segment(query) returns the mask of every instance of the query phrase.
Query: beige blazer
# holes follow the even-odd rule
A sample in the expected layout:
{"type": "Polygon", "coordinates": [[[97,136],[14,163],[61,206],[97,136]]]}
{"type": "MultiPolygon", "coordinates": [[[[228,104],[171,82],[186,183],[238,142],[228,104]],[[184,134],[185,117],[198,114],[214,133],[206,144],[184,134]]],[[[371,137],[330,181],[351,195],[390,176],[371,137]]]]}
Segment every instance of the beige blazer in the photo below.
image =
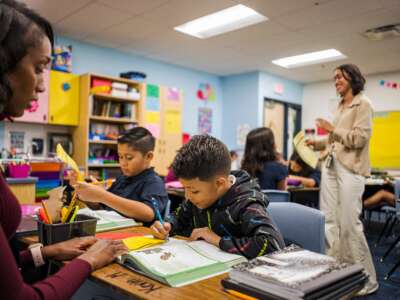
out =
{"type": "Polygon", "coordinates": [[[370,164],[369,143],[372,131],[372,125],[373,109],[370,101],[362,92],[354,97],[352,104],[344,105],[343,100],[339,103],[337,110],[335,111],[333,124],[334,128],[327,139],[316,142],[315,146],[315,150],[322,150],[327,147],[329,151],[334,151],[338,160],[348,169],[356,174],[367,176],[370,174],[370,164]]]}

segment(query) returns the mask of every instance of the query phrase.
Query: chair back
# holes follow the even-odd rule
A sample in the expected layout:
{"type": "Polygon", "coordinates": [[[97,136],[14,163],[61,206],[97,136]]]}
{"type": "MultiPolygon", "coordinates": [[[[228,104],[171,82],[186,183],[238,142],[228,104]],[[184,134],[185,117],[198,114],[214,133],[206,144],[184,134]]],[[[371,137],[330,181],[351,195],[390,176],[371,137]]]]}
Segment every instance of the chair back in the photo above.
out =
{"type": "Polygon", "coordinates": [[[288,203],[282,202],[280,203],[270,203],[267,210],[286,241],[290,241],[297,244],[305,249],[324,254],[325,252],[325,215],[319,210],[295,203],[289,202],[288,203]]]}
{"type": "Polygon", "coordinates": [[[262,191],[267,197],[269,202],[289,202],[290,198],[290,195],[288,191],[276,190],[268,189],[266,190],[262,190],[262,191]]]}

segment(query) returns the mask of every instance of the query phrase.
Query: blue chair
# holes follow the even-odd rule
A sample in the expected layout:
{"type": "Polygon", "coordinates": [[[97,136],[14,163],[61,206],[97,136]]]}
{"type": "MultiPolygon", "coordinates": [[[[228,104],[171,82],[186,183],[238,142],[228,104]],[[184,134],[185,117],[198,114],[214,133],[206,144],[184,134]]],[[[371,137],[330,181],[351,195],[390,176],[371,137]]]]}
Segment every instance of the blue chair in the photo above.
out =
{"type": "Polygon", "coordinates": [[[266,190],[262,190],[262,191],[267,197],[270,203],[271,202],[289,202],[290,200],[290,195],[288,191],[276,190],[268,189],[266,190]]]}
{"type": "Polygon", "coordinates": [[[270,203],[267,210],[282,234],[285,240],[288,240],[300,246],[305,249],[320,253],[325,254],[325,215],[319,210],[295,203],[290,202],[286,203],[270,203]]]}

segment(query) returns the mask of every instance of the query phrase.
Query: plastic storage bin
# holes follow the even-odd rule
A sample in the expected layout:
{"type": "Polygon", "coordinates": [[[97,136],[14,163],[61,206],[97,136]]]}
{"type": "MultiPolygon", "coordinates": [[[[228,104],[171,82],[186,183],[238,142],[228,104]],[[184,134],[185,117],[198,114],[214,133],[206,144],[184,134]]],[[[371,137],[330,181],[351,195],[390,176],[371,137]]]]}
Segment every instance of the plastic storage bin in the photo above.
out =
{"type": "Polygon", "coordinates": [[[16,178],[25,178],[29,176],[30,172],[30,165],[28,164],[21,164],[13,165],[15,164],[10,164],[9,163],[8,168],[9,177],[16,178]]]}
{"type": "Polygon", "coordinates": [[[44,245],[48,245],[60,242],[71,239],[75,237],[90,236],[95,235],[96,229],[97,219],[89,216],[81,215],[77,215],[75,221],[71,223],[67,223],[47,224],[42,222],[38,219],[38,226],[39,242],[44,245]]]}

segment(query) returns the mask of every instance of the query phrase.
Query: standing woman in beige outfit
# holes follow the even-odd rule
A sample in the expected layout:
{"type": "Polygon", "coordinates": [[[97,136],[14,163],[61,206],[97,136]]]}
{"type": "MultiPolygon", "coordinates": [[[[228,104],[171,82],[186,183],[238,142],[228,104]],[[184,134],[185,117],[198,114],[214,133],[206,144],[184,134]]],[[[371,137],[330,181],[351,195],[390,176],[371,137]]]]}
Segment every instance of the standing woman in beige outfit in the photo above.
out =
{"type": "Polygon", "coordinates": [[[328,155],[323,163],[320,199],[320,208],[324,212],[326,220],[325,234],[326,233],[327,254],[336,257],[342,262],[359,263],[364,267],[369,276],[369,280],[366,285],[358,294],[363,295],[373,293],[378,289],[375,270],[363,229],[362,223],[359,218],[362,207],[362,196],[365,187],[364,178],[370,172],[369,149],[369,143],[371,135],[372,119],[373,112],[370,101],[362,92],[364,88],[365,79],[356,65],[347,64],[337,67],[334,76],[336,91],[342,97],[334,116],[333,124],[323,119],[316,119],[317,126],[329,132],[328,139],[321,141],[308,141],[309,145],[314,146],[314,150],[322,150],[327,147],[328,155]]]}

